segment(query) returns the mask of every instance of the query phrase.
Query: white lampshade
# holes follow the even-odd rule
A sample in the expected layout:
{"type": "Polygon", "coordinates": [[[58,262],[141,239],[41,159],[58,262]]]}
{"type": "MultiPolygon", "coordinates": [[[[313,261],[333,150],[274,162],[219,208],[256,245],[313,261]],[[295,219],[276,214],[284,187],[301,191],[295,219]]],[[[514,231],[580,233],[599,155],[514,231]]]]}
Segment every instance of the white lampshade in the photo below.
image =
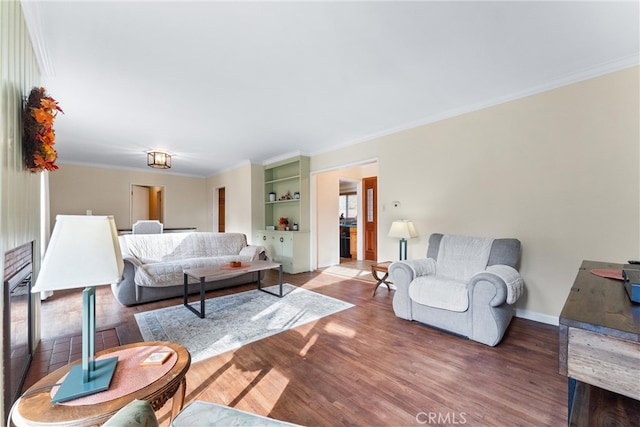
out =
{"type": "Polygon", "coordinates": [[[413,238],[418,236],[412,221],[406,220],[395,220],[392,224],[388,235],[391,237],[403,239],[408,239],[413,238]]]}
{"type": "Polygon", "coordinates": [[[79,288],[117,283],[121,280],[123,269],[123,261],[118,239],[116,224],[112,216],[92,216],[58,215],[44,259],[35,286],[31,289],[34,293],[42,291],[79,288]]]}

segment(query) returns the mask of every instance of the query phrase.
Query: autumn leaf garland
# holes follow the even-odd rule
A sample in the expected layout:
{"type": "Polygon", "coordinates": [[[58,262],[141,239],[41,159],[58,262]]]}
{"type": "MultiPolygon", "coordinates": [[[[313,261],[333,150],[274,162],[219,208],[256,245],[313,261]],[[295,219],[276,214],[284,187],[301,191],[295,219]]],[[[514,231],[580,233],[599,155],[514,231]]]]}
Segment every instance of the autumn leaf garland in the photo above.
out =
{"type": "Polygon", "coordinates": [[[32,89],[26,103],[25,110],[23,114],[23,147],[26,169],[33,172],[39,172],[45,170],[53,171],[59,168],[55,163],[57,157],[57,153],[53,146],[55,142],[55,134],[53,128],[53,123],[58,112],[64,113],[56,100],[46,94],[45,89],[41,87],[32,89]]]}

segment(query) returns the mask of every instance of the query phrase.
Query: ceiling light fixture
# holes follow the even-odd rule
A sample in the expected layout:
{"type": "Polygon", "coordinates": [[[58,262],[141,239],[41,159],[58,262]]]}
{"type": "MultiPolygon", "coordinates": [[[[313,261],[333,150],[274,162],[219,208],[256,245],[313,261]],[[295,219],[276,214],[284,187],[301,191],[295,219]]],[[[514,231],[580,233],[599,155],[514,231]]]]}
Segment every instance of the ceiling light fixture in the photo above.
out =
{"type": "Polygon", "coordinates": [[[171,155],[167,153],[158,151],[154,151],[152,152],[148,152],[147,163],[148,166],[154,168],[167,169],[171,168],[171,155]]]}

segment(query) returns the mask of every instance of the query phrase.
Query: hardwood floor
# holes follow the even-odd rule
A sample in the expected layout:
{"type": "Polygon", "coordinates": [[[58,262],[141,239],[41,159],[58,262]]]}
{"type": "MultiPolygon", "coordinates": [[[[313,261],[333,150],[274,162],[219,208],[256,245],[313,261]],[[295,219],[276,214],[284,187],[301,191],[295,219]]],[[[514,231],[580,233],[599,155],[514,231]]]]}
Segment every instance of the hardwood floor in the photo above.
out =
{"type": "MultiPolygon", "coordinates": [[[[393,426],[466,424],[472,426],[561,426],[567,423],[567,379],[558,373],[558,336],[556,327],[515,318],[501,344],[493,348],[395,317],[391,305],[393,294],[383,287],[371,298],[372,283],[317,272],[285,276],[286,282],[353,303],[354,307],[292,330],[284,332],[210,359],[192,365],[187,376],[186,403],[197,399],[223,404],[274,418],[308,426],[393,426]]],[[[132,307],[122,307],[114,299],[108,286],[98,289],[97,325],[100,330],[116,328],[121,344],[142,341],[133,313],[182,303],[180,298],[132,307]]],[[[81,292],[69,291],[59,293],[42,304],[43,340],[78,334],[81,327],[77,315],[81,307],[81,292]]],[[[252,284],[208,293],[212,297],[253,289],[252,284]]],[[[162,425],[168,425],[169,404],[157,412],[162,425]]],[[[275,275],[269,274],[265,283],[275,283],[275,275]]]]}

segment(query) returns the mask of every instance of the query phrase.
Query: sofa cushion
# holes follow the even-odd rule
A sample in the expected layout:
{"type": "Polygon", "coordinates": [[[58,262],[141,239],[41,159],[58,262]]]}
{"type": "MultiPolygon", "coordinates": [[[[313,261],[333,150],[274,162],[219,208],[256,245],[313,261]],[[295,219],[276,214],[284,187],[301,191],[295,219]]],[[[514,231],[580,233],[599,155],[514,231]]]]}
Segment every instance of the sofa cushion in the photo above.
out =
{"type": "Polygon", "coordinates": [[[493,239],[450,235],[444,235],[441,240],[438,254],[436,275],[467,282],[475,274],[486,269],[493,241],[493,239]]]}
{"type": "Polygon", "coordinates": [[[410,283],[408,291],[410,299],[419,304],[450,311],[463,312],[469,309],[469,301],[467,289],[467,282],[449,278],[436,276],[421,276],[416,278],[410,283]]]}
{"type": "Polygon", "coordinates": [[[256,260],[250,255],[226,255],[226,256],[194,258],[163,262],[144,264],[140,266],[136,269],[134,280],[137,286],[151,287],[174,286],[179,283],[183,283],[184,278],[183,271],[186,269],[220,267],[232,261],[239,261],[248,262],[256,260]]]}
{"type": "Polygon", "coordinates": [[[193,258],[222,256],[239,254],[241,250],[247,246],[246,236],[241,233],[223,233],[194,232],[190,233],[174,233],[139,235],[127,235],[119,236],[121,249],[124,255],[132,256],[144,263],[162,262],[193,258]]]}

